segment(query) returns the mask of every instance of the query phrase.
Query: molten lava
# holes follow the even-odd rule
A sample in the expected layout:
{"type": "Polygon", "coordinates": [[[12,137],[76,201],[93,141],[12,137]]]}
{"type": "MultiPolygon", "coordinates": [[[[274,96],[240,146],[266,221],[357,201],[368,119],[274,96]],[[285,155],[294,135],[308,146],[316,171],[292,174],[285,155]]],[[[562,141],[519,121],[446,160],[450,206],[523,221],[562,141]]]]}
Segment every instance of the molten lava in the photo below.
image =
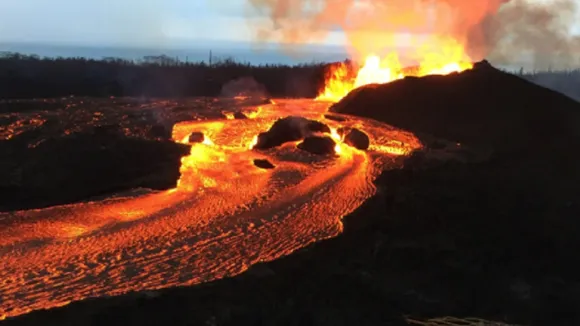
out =
{"type": "Polygon", "coordinates": [[[365,59],[364,65],[354,73],[351,67],[344,63],[331,66],[327,74],[324,90],[318,95],[317,100],[324,101],[337,102],[354,89],[369,84],[385,84],[409,76],[444,75],[471,69],[473,65],[470,58],[465,52],[463,45],[450,38],[431,37],[429,43],[418,45],[413,56],[418,65],[412,68],[404,68],[400,61],[398,53],[392,52],[382,58],[374,54],[368,55],[365,59]]]}
{"type": "Polygon", "coordinates": [[[339,134],[335,128],[330,128],[331,132],[331,137],[336,143],[335,147],[334,149],[336,154],[341,154],[342,152],[341,144],[343,139],[342,138],[339,134]]]}
{"type": "Polygon", "coordinates": [[[273,260],[289,254],[318,240],[336,236],[342,231],[341,218],[355,210],[377,190],[372,181],[383,169],[399,167],[393,158],[421,147],[419,140],[413,135],[369,119],[352,117],[338,125],[333,119],[320,121],[329,125],[338,155],[313,155],[298,149],[293,142],[265,151],[249,150],[256,141],[256,135],[267,130],[282,116],[294,115],[298,112],[307,119],[320,119],[328,109],[328,103],[280,99],[278,105],[264,106],[254,119],[236,119],[181,121],[173,126],[172,140],[190,145],[190,154],[182,159],[181,175],[176,189],[165,191],[136,190],[106,199],[32,210],[0,213],[3,226],[0,230],[0,319],[16,316],[35,310],[56,307],[91,297],[110,296],[137,291],[196,284],[239,274],[255,263],[273,260]],[[358,151],[343,142],[339,127],[360,129],[369,135],[373,146],[367,151],[358,151]],[[253,164],[256,158],[276,163],[274,169],[263,169],[253,164]],[[203,133],[203,142],[188,142],[191,133],[203,133]]]}
{"type": "Polygon", "coordinates": [[[256,137],[255,135],[251,141],[250,145],[248,147],[250,150],[254,148],[254,147],[258,142],[258,137],[256,134],[256,137]]]}

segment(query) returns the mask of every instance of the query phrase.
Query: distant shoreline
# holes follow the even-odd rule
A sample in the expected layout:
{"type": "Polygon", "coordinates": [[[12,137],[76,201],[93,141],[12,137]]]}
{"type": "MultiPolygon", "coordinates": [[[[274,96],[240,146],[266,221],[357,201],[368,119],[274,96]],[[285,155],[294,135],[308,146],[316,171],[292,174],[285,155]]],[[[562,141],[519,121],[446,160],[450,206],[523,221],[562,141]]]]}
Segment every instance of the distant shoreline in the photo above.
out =
{"type": "Polygon", "coordinates": [[[147,56],[157,56],[164,55],[177,59],[181,62],[190,62],[194,63],[209,62],[210,53],[214,60],[232,59],[237,62],[249,63],[254,65],[267,64],[277,64],[292,65],[341,61],[348,57],[348,53],[340,47],[332,46],[307,46],[291,55],[286,53],[278,48],[270,46],[259,47],[250,43],[239,43],[225,44],[219,43],[191,48],[167,47],[168,48],[108,46],[99,47],[95,46],[56,44],[28,43],[5,42],[0,44],[0,52],[8,52],[50,58],[82,58],[100,60],[106,58],[116,58],[134,61],[147,56]]]}

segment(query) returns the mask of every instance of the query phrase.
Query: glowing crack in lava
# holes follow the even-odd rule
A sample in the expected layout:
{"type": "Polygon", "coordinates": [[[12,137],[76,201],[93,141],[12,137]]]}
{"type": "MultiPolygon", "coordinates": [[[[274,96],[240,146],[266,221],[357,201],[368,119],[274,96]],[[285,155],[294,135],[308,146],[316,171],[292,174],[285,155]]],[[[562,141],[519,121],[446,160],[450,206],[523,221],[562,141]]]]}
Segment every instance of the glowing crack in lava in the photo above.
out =
{"type": "Polygon", "coordinates": [[[395,157],[422,146],[414,135],[371,120],[350,118],[342,123],[322,119],[328,104],[306,100],[278,100],[276,105],[266,105],[251,119],[181,122],[173,127],[173,139],[184,143],[192,132],[204,133],[205,141],[191,145],[191,154],[183,159],[178,188],[167,191],[141,191],[103,200],[24,211],[0,213],[0,299],[0,317],[17,316],[33,310],[50,308],[91,297],[118,295],[129,292],[201,283],[241,273],[253,264],[278,258],[316,241],[338,235],[342,229],[341,218],[354,210],[376,192],[372,181],[382,169],[396,167],[395,157]],[[304,117],[322,121],[330,126],[340,155],[313,155],[296,148],[296,143],[287,143],[279,148],[262,151],[251,150],[258,133],[265,131],[280,117],[294,115],[298,112],[304,117]],[[342,142],[336,130],[341,127],[356,127],[368,134],[373,147],[367,152],[355,150],[342,142]],[[253,159],[266,159],[275,165],[274,169],[261,169],[253,164],[253,159]]]}
{"type": "Polygon", "coordinates": [[[369,84],[385,84],[409,76],[444,75],[471,69],[473,65],[462,45],[451,38],[444,38],[434,37],[428,39],[431,43],[420,46],[415,55],[419,58],[417,67],[404,68],[400,61],[397,53],[393,52],[382,58],[377,55],[371,54],[367,56],[362,67],[355,72],[344,62],[330,67],[325,82],[325,87],[316,100],[324,101],[337,102],[354,89],[369,84]]]}

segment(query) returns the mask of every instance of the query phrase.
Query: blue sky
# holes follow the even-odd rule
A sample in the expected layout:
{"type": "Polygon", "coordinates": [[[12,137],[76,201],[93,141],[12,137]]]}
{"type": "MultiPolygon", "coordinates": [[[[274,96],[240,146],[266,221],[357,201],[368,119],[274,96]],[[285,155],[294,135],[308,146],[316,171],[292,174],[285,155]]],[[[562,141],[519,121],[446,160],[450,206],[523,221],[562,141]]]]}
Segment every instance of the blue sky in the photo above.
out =
{"type": "MultiPolygon", "coordinates": [[[[233,12],[229,13],[205,0],[62,0],[1,0],[0,5],[0,41],[46,42],[84,44],[124,44],[145,45],[170,43],[176,38],[245,39],[248,35],[239,26],[243,18],[243,10],[238,16],[233,12]],[[233,35],[227,26],[232,24],[236,25],[235,31],[240,35],[233,35]],[[231,18],[230,24],[226,24],[227,18],[231,18]],[[211,28],[208,22],[215,22],[211,28]]],[[[239,0],[230,1],[233,11],[243,8],[243,2],[239,0]]]]}
{"type": "MultiPolygon", "coordinates": [[[[248,41],[252,39],[252,33],[248,27],[247,18],[250,12],[245,0],[77,0],[0,0],[0,42],[37,42],[90,45],[120,45],[170,47],[200,44],[200,40],[223,41],[248,41]]],[[[341,44],[340,35],[336,36],[335,43],[341,44]]],[[[255,13],[252,19],[260,19],[255,13]]]]}
{"type": "MultiPolygon", "coordinates": [[[[265,19],[251,10],[247,4],[248,0],[0,0],[0,42],[23,42],[101,46],[132,46],[152,48],[186,48],[194,46],[207,47],[208,43],[214,41],[228,42],[233,41],[251,41],[253,34],[248,25],[248,17],[257,21],[265,19]]],[[[334,32],[326,43],[344,46],[346,42],[341,32],[334,32]]],[[[548,0],[526,0],[544,2],[548,0]]]]}

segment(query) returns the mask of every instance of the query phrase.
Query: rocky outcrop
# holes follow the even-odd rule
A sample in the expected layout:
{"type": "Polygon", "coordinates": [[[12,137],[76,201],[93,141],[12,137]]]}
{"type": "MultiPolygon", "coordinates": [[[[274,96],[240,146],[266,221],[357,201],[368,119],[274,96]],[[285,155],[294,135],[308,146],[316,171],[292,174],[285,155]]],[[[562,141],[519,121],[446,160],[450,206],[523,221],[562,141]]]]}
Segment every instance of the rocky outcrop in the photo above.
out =
{"type": "Polygon", "coordinates": [[[352,128],[345,133],[344,139],[344,143],[352,147],[356,148],[360,150],[367,150],[370,145],[370,139],[368,135],[362,131],[356,128],[352,128]]]}
{"type": "Polygon", "coordinates": [[[298,141],[318,132],[330,132],[329,127],[319,121],[307,119],[303,117],[293,116],[289,116],[276,121],[268,131],[259,134],[257,142],[253,149],[266,149],[276,147],[288,142],[298,141]]]}
{"type": "Polygon", "coordinates": [[[302,150],[309,152],[313,154],[322,155],[335,153],[335,148],[334,150],[336,144],[333,139],[327,136],[310,136],[305,138],[303,142],[299,143],[297,147],[302,150]]]}

